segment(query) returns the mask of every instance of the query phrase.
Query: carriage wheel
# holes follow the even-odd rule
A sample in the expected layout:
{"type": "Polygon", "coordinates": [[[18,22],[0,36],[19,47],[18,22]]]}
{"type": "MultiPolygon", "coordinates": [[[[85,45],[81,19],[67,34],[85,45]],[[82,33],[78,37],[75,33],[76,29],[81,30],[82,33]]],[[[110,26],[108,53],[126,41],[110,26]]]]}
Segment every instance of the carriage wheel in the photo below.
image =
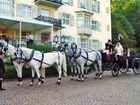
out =
{"type": "Polygon", "coordinates": [[[134,58],[133,63],[132,61],[133,67],[133,71],[135,75],[139,75],[140,73],[140,59],[138,58],[134,58]]]}
{"type": "Polygon", "coordinates": [[[118,64],[116,63],[112,65],[112,69],[111,72],[113,77],[116,77],[118,74],[120,69],[118,64]]]}

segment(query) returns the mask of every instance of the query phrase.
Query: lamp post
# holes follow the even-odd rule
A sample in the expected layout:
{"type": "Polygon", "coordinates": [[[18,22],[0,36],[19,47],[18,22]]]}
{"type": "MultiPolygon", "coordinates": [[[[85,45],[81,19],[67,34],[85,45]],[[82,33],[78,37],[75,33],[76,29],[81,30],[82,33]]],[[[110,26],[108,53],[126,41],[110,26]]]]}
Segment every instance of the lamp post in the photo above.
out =
{"type": "Polygon", "coordinates": [[[60,41],[62,43],[66,42],[65,41],[65,36],[63,36],[65,35],[61,36],[60,41]]]}
{"type": "Polygon", "coordinates": [[[22,23],[20,18],[20,24],[19,37],[19,47],[21,47],[21,24],[22,26],[21,22],[22,23]]]}

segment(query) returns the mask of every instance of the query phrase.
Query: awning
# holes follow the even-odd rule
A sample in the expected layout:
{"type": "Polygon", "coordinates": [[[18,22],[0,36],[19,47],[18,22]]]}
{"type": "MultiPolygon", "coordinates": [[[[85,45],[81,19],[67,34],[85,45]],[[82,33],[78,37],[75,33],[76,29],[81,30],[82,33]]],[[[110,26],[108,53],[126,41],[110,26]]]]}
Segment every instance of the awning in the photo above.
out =
{"type": "Polygon", "coordinates": [[[28,19],[18,18],[3,16],[5,17],[0,16],[0,28],[13,29],[20,30],[19,26],[20,28],[20,21],[21,23],[21,31],[34,31],[50,27],[54,27],[52,26],[54,25],[46,22],[39,21],[34,19],[28,19]]]}

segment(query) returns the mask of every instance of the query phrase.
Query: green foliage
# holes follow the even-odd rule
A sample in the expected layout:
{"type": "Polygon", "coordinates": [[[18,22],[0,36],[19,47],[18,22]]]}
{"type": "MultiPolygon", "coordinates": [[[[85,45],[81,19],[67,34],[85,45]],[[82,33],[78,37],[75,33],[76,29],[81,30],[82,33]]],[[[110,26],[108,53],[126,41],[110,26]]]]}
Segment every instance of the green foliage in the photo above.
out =
{"type": "MultiPolygon", "coordinates": [[[[15,69],[14,65],[6,63],[5,66],[6,71],[5,76],[5,78],[9,79],[13,78],[17,78],[17,73],[15,69]]],[[[52,67],[47,68],[45,72],[47,78],[48,75],[49,76],[56,76],[58,74],[56,69],[53,65],[52,67]]],[[[23,68],[23,72],[22,70],[23,74],[23,78],[31,78],[31,72],[30,68],[23,68]]]]}
{"type": "Polygon", "coordinates": [[[124,43],[126,48],[129,47],[135,47],[136,44],[139,48],[139,46],[138,46],[140,42],[140,33],[139,35],[140,31],[139,29],[140,25],[140,0],[112,0],[112,2],[110,3],[112,3],[111,7],[112,11],[112,28],[113,40],[115,43],[118,39],[117,40],[117,36],[120,32],[123,35],[124,39],[124,43]]]}
{"type": "Polygon", "coordinates": [[[32,44],[31,46],[30,44],[28,48],[34,49],[45,53],[47,52],[56,51],[56,48],[51,46],[52,45],[42,45],[32,44]]]}

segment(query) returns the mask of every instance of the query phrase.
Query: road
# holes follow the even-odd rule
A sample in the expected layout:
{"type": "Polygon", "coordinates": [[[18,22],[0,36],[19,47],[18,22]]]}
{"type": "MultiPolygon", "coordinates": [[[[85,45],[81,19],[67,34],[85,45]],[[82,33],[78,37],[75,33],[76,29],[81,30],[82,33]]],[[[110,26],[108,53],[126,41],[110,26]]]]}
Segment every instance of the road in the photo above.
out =
{"type": "Polygon", "coordinates": [[[8,81],[7,80],[3,82],[3,87],[7,89],[4,91],[0,91],[0,105],[140,105],[140,76],[136,76],[131,72],[129,72],[125,75],[119,74],[119,76],[117,77],[112,77],[110,72],[106,71],[103,76],[103,78],[99,80],[95,80],[93,76],[93,73],[89,74],[88,73],[87,79],[83,82],[81,82],[71,81],[69,76],[67,77],[63,77],[61,85],[56,85],[57,78],[55,77],[47,78],[46,77],[45,82],[39,89],[37,86],[37,80],[35,81],[35,85],[31,87],[30,85],[29,87],[30,80],[26,78],[23,82],[23,86],[21,87],[16,86],[16,80],[8,81]]]}

